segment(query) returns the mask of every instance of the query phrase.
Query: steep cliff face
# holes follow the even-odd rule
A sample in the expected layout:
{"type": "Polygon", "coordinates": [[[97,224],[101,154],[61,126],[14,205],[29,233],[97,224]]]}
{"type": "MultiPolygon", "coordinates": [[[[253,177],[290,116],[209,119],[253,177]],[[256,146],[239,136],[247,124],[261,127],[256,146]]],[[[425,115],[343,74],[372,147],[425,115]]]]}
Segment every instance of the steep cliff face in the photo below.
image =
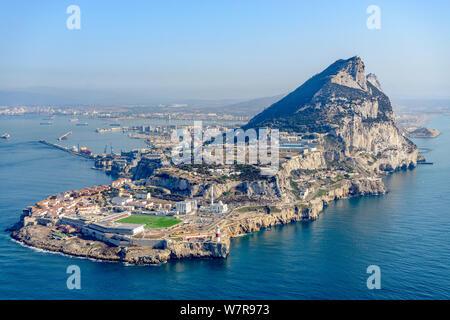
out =
{"type": "Polygon", "coordinates": [[[257,231],[261,229],[292,222],[301,221],[313,220],[317,219],[324,208],[324,206],[335,200],[356,196],[383,194],[386,190],[381,179],[374,178],[372,179],[358,179],[350,181],[345,181],[338,187],[328,191],[321,196],[311,201],[307,204],[296,204],[291,202],[285,203],[278,203],[280,210],[269,213],[259,213],[255,212],[239,220],[234,220],[226,226],[225,233],[232,238],[243,234],[257,231]]]}
{"type": "Polygon", "coordinates": [[[228,237],[224,237],[221,242],[190,242],[169,240],[165,241],[163,249],[157,249],[150,247],[135,246],[131,247],[119,247],[111,246],[100,241],[79,237],[63,240],[57,240],[52,237],[53,230],[49,227],[36,225],[34,226],[27,226],[13,232],[12,237],[23,244],[37,248],[54,252],[75,256],[102,260],[107,261],[119,261],[134,264],[160,264],[172,259],[197,258],[225,258],[229,255],[230,242],[228,237]]]}
{"type": "Polygon", "coordinates": [[[176,194],[179,194],[190,197],[202,197],[209,198],[211,192],[211,188],[214,184],[214,193],[215,197],[219,197],[222,193],[226,192],[240,184],[240,181],[229,180],[224,183],[215,183],[215,182],[198,179],[184,175],[182,176],[175,172],[163,172],[157,171],[156,173],[146,179],[146,185],[156,186],[165,188],[176,194]]]}
{"type": "Polygon", "coordinates": [[[376,88],[380,91],[382,91],[380,82],[379,81],[375,74],[371,73],[370,73],[368,74],[367,75],[367,81],[369,82],[376,88]]]}
{"type": "Polygon", "coordinates": [[[157,172],[146,179],[146,185],[150,185],[162,187],[167,189],[172,192],[189,196],[192,196],[198,193],[200,186],[200,184],[194,181],[180,177],[179,176],[164,172],[157,172]]]}
{"type": "Polygon", "coordinates": [[[417,163],[418,149],[412,142],[403,135],[393,121],[371,122],[356,116],[351,119],[343,119],[340,127],[335,130],[334,134],[342,141],[343,155],[354,158],[362,168],[368,168],[376,172],[396,170],[401,168],[414,167],[417,163]]]}
{"type": "Polygon", "coordinates": [[[393,110],[388,97],[382,92],[378,79],[372,74],[366,76],[364,62],[358,57],[354,57],[347,60],[338,60],[321,73],[313,77],[287,96],[250,120],[244,128],[257,127],[270,127],[288,131],[305,132],[315,132],[325,134],[324,142],[328,156],[334,161],[342,161],[350,157],[355,159],[355,163],[365,169],[376,171],[388,171],[416,165],[418,151],[416,146],[407,138],[401,132],[394,120],[393,110]]]}
{"type": "Polygon", "coordinates": [[[313,152],[315,153],[303,154],[282,163],[275,177],[276,181],[276,187],[282,201],[287,202],[297,201],[295,194],[291,192],[291,181],[292,171],[299,170],[318,170],[327,168],[326,160],[323,152],[313,152]]]}
{"type": "Polygon", "coordinates": [[[170,254],[171,258],[175,259],[188,258],[202,258],[206,257],[219,258],[226,258],[229,253],[229,248],[230,242],[229,238],[224,238],[221,243],[213,242],[179,242],[173,241],[167,242],[167,249],[170,250],[170,254]]]}
{"type": "Polygon", "coordinates": [[[133,173],[133,180],[137,180],[144,179],[150,176],[154,173],[156,169],[160,168],[162,165],[161,159],[158,157],[143,157],[139,162],[137,166],[134,168],[133,173]]]}

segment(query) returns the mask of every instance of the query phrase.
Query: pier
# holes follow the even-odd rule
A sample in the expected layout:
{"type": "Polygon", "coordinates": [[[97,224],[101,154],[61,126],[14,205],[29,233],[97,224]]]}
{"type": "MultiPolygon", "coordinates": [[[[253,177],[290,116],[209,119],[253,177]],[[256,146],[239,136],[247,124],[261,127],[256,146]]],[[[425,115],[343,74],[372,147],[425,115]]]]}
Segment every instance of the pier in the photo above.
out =
{"type": "Polygon", "coordinates": [[[53,147],[58,149],[69,153],[74,155],[84,157],[82,158],[90,159],[90,160],[94,159],[94,155],[92,155],[78,151],[73,150],[69,148],[43,140],[40,140],[39,142],[48,146],[53,147]]]}
{"type": "Polygon", "coordinates": [[[418,164],[429,165],[433,165],[433,162],[431,162],[427,161],[423,156],[422,159],[417,160],[417,164],[420,165],[418,164]]]}
{"type": "Polygon", "coordinates": [[[72,134],[72,131],[70,131],[66,133],[58,138],[58,141],[67,140],[67,137],[72,134]]]}

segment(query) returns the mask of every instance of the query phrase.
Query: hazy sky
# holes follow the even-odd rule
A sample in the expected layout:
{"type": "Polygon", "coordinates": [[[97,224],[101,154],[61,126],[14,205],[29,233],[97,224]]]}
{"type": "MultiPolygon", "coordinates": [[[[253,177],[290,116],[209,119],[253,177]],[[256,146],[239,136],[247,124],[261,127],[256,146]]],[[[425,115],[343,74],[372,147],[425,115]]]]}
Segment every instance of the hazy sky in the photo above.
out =
{"type": "Polygon", "coordinates": [[[0,1],[0,90],[46,87],[98,90],[163,98],[250,98],[275,95],[291,91],[311,76],[338,59],[359,55],[366,64],[367,71],[376,73],[386,93],[394,97],[450,97],[450,1],[381,1],[377,0],[331,1],[236,0],[134,1],[112,1],[76,0],[66,1],[0,1]],[[66,25],[66,7],[76,3],[81,9],[81,30],[67,30],[66,25]],[[368,15],[365,8],[376,3],[381,9],[381,30],[370,30],[365,26],[368,15]]]}

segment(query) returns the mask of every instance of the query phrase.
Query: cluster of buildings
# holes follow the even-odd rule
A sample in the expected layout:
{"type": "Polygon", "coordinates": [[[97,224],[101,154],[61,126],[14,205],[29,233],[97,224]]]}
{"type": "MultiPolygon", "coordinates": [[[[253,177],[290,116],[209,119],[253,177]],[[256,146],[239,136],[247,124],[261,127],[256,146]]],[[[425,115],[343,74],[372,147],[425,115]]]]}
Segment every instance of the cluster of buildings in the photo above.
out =
{"type": "Polygon", "coordinates": [[[214,202],[213,187],[211,189],[211,200],[209,205],[199,206],[197,204],[197,200],[193,199],[187,199],[181,202],[176,202],[175,214],[180,215],[188,215],[198,213],[196,212],[215,214],[223,214],[228,212],[228,205],[220,201],[216,203],[214,202]]]}
{"type": "Polygon", "coordinates": [[[304,134],[296,133],[280,132],[279,135],[280,140],[279,149],[280,152],[293,153],[307,154],[309,153],[318,151],[318,146],[320,137],[316,134],[304,134]]]}
{"type": "Polygon", "coordinates": [[[104,192],[110,189],[110,186],[105,185],[86,188],[78,191],[68,191],[52,196],[29,207],[24,210],[24,225],[31,224],[56,225],[62,217],[77,216],[84,217],[87,221],[91,217],[102,217],[102,211],[100,205],[104,192]]]}
{"type": "Polygon", "coordinates": [[[214,204],[212,192],[211,204],[204,206],[199,206],[196,199],[187,199],[176,203],[161,199],[153,199],[146,186],[136,185],[130,178],[119,178],[108,185],[104,185],[87,188],[77,191],[67,191],[47,198],[25,209],[22,216],[24,226],[39,224],[55,228],[54,236],[59,239],[62,234],[73,236],[89,236],[110,244],[120,246],[129,246],[133,245],[159,247],[163,245],[163,237],[157,239],[145,236],[151,231],[146,232],[144,224],[126,223],[121,223],[120,220],[134,214],[141,214],[189,216],[197,213],[220,214],[228,211],[227,205],[220,202],[214,204]]]}

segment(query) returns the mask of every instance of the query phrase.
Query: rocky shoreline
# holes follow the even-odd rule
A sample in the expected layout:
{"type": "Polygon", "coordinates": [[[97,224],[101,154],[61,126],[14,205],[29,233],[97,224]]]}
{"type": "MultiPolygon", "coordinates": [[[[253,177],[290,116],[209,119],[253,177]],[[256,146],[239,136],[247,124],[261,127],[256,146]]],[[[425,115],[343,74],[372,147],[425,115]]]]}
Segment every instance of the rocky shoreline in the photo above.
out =
{"type": "Polygon", "coordinates": [[[113,262],[121,262],[138,265],[149,264],[160,264],[170,260],[183,259],[212,258],[226,258],[229,252],[229,239],[224,239],[221,243],[207,242],[201,242],[193,243],[170,241],[166,242],[163,248],[159,249],[155,249],[150,247],[114,247],[100,241],[92,239],[76,237],[70,239],[62,240],[52,239],[51,235],[53,231],[51,227],[36,225],[31,226],[25,226],[15,230],[9,230],[13,239],[27,246],[34,248],[56,253],[59,253],[71,256],[113,262]]]}
{"type": "MultiPolygon", "coordinates": [[[[356,196],[383,194],[386,190],[381,177],[401,169],[415,168],[419,156],[417,147],[396,124],[393,109],[389,98],[383,92],[375,74],[366,75],[365,66],[360,57],[356,56],[345,60],[340,59],[321,72],[312,77],[292,92],[251,119],[242,129],[274,128],[283,132],[284,140],[301,142],[300,148],[293,152],[290,147],[279,150],[281,159],[277,173],[270,177],[260,175],[263,167],[257,165],[237,166],[224,166],[228,173],[213,167],[197,167],[193,165],[154,167],[153,161],[140,161],[133,180],[144,180],[144,184],[138,187],[157,187],[170,198],[178,203],[183,199],[199,200],[207,222],[187,219],[185,229],[182,224],[176,232],[150,236],[143,243],[154,247],[135,246],[143,242],[122,243],[123,237],[109,226],[89,224],[81,237],[88,235],[101,235],[96,238],[112,245],[92,239],[65,236],[61,239],[52,235],[52,225],[56,226],[61,221],[53,221],[46,211],[40,224],[45,226],[37,226],[35,220],[20,224],[12,232],[12,238],[33,247],[71,255],[110,261],[119,261],[135,264],[157,264],[176,259],[215,258],[226,258],[230,250],[230,239],[276,225],[317,219],[326,205],[335,200],[356,196]],[[213,209],[213,200],[219,200],[219,209],[213,209]],[[205,203],[211,194],[211,205],[205,203]]],[[[101,186],[92,192],[88,190],[89,195],[97,194],[95,201],[100,203],[99,207],[109,203],[104,193],[109,187],[101,186]]],[[[111,199],[121,194],[120,188],[125,182],[115,181],[115,192],[106,192],[111,199]]],[[[125,193],[128,199],[116,199],[122,208],[138,193],[125,193]]],[[[132,235],[143,233],[144,224],[131,230],[132,235]]],[[[190,201],[179,206],[192,207],[190,201]]],[[[437,134],[428,129],[426,134],[437,134]]],[[[191,212],[185,208],[185,214],[191,212]]]]}
{"type": "Polygon", "coordinates": [[[383,194],[387,192],[381,179],[365,179],[346,181],[341,186],[330,191],[326,194],[307,203],[295,204],[285,204],[279,207],[278,211],[269,213],[259,212],[249,212],[248,216],[236,221],[232,221],[222,227],[225,232],[221,242],[194,242],[167,240],[161,249],[156,249],[148,247],[114,247],[97,240],[77,237],[61,240],[51,238],[52,228],[40,225],[24,226],[17,225],[9,230],[12,238],[27,246],[53,252],[65,254],[71,256],[114,262],[120,262],[139,265],[152,265],[164,263],[171,260],[184,259],[215,258],[226,258],[230,252],[230,239],[270,227],[300,221],[308,221],[317,219],[326,205],[335,200],[356,196],[383,194]]]}
{"type": "Polygon", "coordinates": [[[262,229],[268,228],[273,226],[286,224],[294,222],[316,220],[328,204],[333,201],[346,198],[360,196],[385,194],[387,191],[381,179],[368,180],[367,178],[354,181],[348,181],[338,188],[330,191],[327,194],[310,201],[308,204],[302,204],[286,205],[278,212],[268,214],[262,213],[253,215],[249,217],[228,225],[226,231],[231,238],[240,236],[249,233],[256,232],[262,229]]]}

